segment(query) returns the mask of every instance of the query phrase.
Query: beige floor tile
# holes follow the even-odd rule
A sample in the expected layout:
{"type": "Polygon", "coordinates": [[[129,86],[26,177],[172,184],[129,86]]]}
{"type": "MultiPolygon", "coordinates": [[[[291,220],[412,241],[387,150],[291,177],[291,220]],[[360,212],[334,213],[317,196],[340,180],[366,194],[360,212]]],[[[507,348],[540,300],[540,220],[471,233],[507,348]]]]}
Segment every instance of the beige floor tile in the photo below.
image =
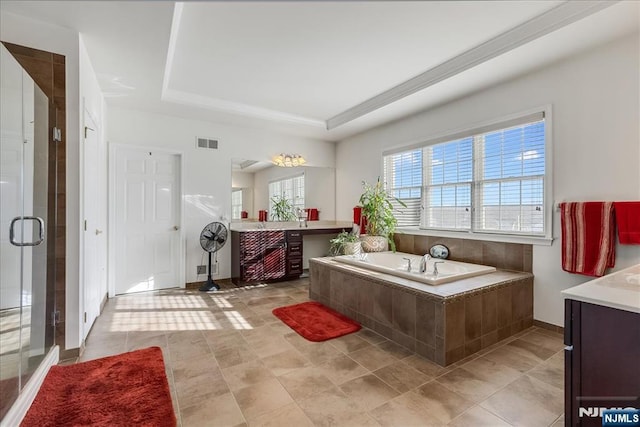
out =
{"type": "Polygon", "coordinates": [[[538,346],[543,347],[556,353],[564,349],[564,345],[563,340],[563,336],[559,334],[547,333],[541,333],[540,330],[536,330],[522,336],[521,339],[532,343],[538,346]]]}
{"type": "Polygon", "coordinates": [[[178,402],[181,408],[205,403],[219,396],[229,393],[229,388],[221,374],[219,372],[215,373],[205,374],[193,377],[175,381],[175,386],[178,402]]]}
{"type": "Polygon", "coordinates": [[[259,340],[254,340],[249,343],[249,347],[261,358],[268,357],[282,352],[288,350],[296,351],[294,347],[286,340],[282,336],[272,337],[266,336],[259,340]]]}
{"type": "Polygon", "coordinates": [[[463,368],[457,368],[437,378],[438,383],[442,384],[448,389],[473,402],[478,403],[497,391],[501,387],[484,380],[473,373],[463,368]]]}
{"type": "Polygon", "coordinates": [[[346,382],[340,386],[340,388],[362,411],[368,411],[377,407],[399,395],[399,393],[373,374],[368,374],[346,382]]]}
{"type": "Polygon", "coordinates": [[[272,308],[308,300],[308,279],[297,281],[239,287],[224,287],[220,292],[204,294],[196,290],[169,290],[117,297],[108,301],[105,310],[92,329],[82,359],[86,360],[125,352],[129,349],[157,346],[163,348],[168,382],[179,422],[186,426],[310,425],[355,427],[360,426],[422,426],[451,424],[458,426],[504,425],[507,420],[515,425],[562,425],[563,395],[563,348],[561,335],[531,328],[444,369],[366,328],[354,334],[318,343],[304,339],[271,313],[272,308]],[[196,324],[185,324],[185,330],[175,330],[181,325],[160,323],[168,311],[178,307],[188,315],[206,315],[214,326],[201,331],[192,329],[196,324]],[[471,402],[485,398],[477,405],[471,402]]]}
{"type": "Polygon", "coordinates": [[[336,385],[339,385],[352,379],[368,373],[368,370],[357,363],[352,359],[346,355],[342,355],[323,364],[318,366],[319,370],[336,385]]]}
{"type": "Polygon", "coordinates": [[[415,354],[402,360],[403,362],[427,376],[433,378],[449,370],[449,369],[440,366],[418,355],[415,354]]]}
{"type": "Polygon", "coordinates": [[[237,402],[243,414],[248,421],[280,408],[293,402],[289,394],[277,380],[273,378],[252,385],[233,392],[237,402]]]}
{"type": "Polygon", "coordinates": [[[252,361],[223,369],[222,373],[231,390],[235,391],[266,380],[274,379],[274,376],[270,370],[266,367],[262,361],[256,359],[252,361]]]}
{"type": "Polygon", "coordinates": [[[442,421],[434,416],[432,412],[424,405],[423,398],[414,391],[410,391],[376,408],[370,412],[371,416],[382,426],[389,427],[417,427],[440,426],[444,425],[442,421]]]}
{"type": "Polygon", "coordinates": [[[423,405],[431,412],[433,416],[437,418],[443,423],[447,423],[473,406],[472,402],[456,393],[449,390],[436,381],[432,381],[416,389],[414,392],[422,398],[423,405]]]}
{"type": "Polygon", "coordinates": [[[333,387],[333,383],[326,376],[322,374],[321,370],[312,366],[293,371],[277,378],[293,398],[297,401],[305,399],[315,394],[333,387]]]}
{"type": "Polygon", "coordinates": [[[349,334],[344,336],[330,340],[329,339],[329,343],[339,350],[344,353],[350,353],[371,345],[369,342],[360,337],[355,334],[349,334]]]}
{"type": "Polygon", "coordinates": [[[505,347],[509,348],[525,356],[533,359],[538,362],[542,362],[548,359],[555,354],[558,350],[552,350],[537,344],[528,341],[523,338],[520,338],[507,344],[505,347]]]}
{"type": "Polygon", "coordinates": [[[385,337],[367,328],[363,328],[355,334],[365,340],[374,345],[384,342],[389,341],[385,337]]]}
{"type": "Polygon", "coordinates": [[[292,403],[265,414],[249,422],[249,427],[280,427],[285,426],[308,427],[313,427],[313,423],[298,406],[296,403],[292,403]]]}
{"type": "Polygon", "coordinates": [[[225,368],[237,365],[258,359],[257,354],[246,344],[218,350],[214,350],[215,357],[220,367],[224,369],[225,368]]]}
{"type": "Polygon", "coordinates": [[[219,372],[219,368],[214,357],[212,355],[207,357],[197,357],[193,359],[185,359],[172,362],[164,361],[172,370],[174,381],[183,380],[202,375],[219,372]]]}
{"type": "Polygon", "coordinates": [[[488,410],[514,425],[532,426],[551,425],[563,411],[563,391],[529,376],[525,375],[507,386],[480,404],[484,408],[488,410]]]}
{"type": "Polygon", "coordinates": [[[309,366],[312,364],[299,352],[293,348],[264,358],[262,360],[265,366],[269,368],[274,375],[278,376],[286,374],[295,370],[309,366]]]}
{"type": "Polygon", "coordinates": [[[356,420],[362,420],[364,415],[357,405],[340,390],[334,387],[317,394],[309,398],[302,400],[298,403],[305,413],[315,425],[320,427],[327,426],[349,426],[358,424],[356,420]]]}
{"type": "Polygon", "coordinates": [[[327,342],[320,342],[303,348],[299,348],[299,350],[312,364],[316,365],[320,365],[328,362],[332,360],[343,356],[344,354],[329,343],[327,342]]]}
{"type": "Polygon", "coordinates": [[[373,372],[377,376],[400,393],[403,393],[419,386],[431,380],[431,378],[400,361],[395,362],[373,372]]]}
{"type": "Polygon", "coordinates": [[[550,426],[553,427],[561,427],[565,426],[565,415],[563,414],[550,426]]]}
{"type": "Polygon", "coordinates": [[[213,354],[210,349],[208,344],[203,338],[201,341],[186,343],[169,343],[169,355],[172,362],[188,359],[201,358],[210,358],[213,354]]]}
{"type": "Polygon", "coordinates": [[[387,340],[380,343],[376,344],[377,347],[399,359],[403,359],[410,356],[414,354],[412,351],[392,341],[387,340]]]}
{"type": "Polygon", "coordinates": [[[508,345],[504,345],[494,350],[481,357],[516,370],[522,373],[530,370],[540,364],[540,360],[531,355],[529,355],[525,352],[520,352],[514,348],[508,345]]]}
{"type": "Polygon", "coordinates": [[[518,378],[522,374],[517,370],[483,357],[479,357],[461,366],[464,369],[472,373],[477,377],[501,388],[518,378]]]}
{"type": "Polygon", "coordinates": [[[564,390],[564,356],[562,353],[558,353],[559,357],[555,355],[550,358],[545,362],[528,372],[529,375],[539,380],[563,390],[564,390]]]}
{"type": "Polygon", "coordinates": [[[393,363],[398,360],[396,357],[375,346],[367,346],[362,349],[349,353],[349,357],[350,357],[364,367],[371,371],[376,370],[393,363]]]}
{"type": "Polygon", "coordinates": [[[232,395],[228,393],[210,400],[205,404],[200,404],[181,409],[181,419],[183,427],[221,426],[238,426],[245,422],[243,415],[232,395]]]}
{"type": "Polygon", "coordinates": [[[479,406],[475,406],[454,419],[447,425],[458,427],[508,427],[511,425],[493,414],[479,406]]]}
{"type": "Polygon", "coordinates": [[[127,351],[129,351],[156,346],[163,348],[168,348],[168,341],[165,332],[131,332],[127,334],[126,347],[127,351]]]}

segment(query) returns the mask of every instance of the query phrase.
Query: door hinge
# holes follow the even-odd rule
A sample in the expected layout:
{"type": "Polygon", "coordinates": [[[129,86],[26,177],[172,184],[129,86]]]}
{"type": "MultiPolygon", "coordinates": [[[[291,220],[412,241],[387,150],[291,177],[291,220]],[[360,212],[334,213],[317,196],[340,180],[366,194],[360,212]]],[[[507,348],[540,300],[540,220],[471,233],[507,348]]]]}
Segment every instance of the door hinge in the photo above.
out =
{"type": "Polygon", "coordinates": [[[60,321],[60,311],[54,311],[52,314],[52,323],[53,325],[57,325],[60,321]]]}
{"type": "Polygon", "coordinates": [[[53,141],[56,142],[60,142],[62,141],[61,136],[61,131],[59,128],[55,127],[53,129],[53,141]]]}
{"type": "Polygon", "coordinates": [[[84,323],[88,322],[87,321],[87,314],[88,313],[84,312],[84,323]]]}

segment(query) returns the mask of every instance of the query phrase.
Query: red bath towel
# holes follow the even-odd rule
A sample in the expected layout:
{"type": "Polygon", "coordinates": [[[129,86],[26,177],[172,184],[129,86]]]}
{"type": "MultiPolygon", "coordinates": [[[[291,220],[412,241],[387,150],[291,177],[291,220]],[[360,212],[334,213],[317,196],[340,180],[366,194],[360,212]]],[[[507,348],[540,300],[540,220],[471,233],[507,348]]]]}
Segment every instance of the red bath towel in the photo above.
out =
{"type": "Polygon", "coordinates": [[[562,268],[567,272],[599,277],[605,274],[606,269],[615,266],[615,243],[613,202],[570,202],[561,204],[562,242],[562,268]]]}
{"type": "Polygon", "coordinates": [[[618,232],[618,237],[621,244],[640,244],[640,201],[630,201],[626,202],[614,202],[618,232]]]}

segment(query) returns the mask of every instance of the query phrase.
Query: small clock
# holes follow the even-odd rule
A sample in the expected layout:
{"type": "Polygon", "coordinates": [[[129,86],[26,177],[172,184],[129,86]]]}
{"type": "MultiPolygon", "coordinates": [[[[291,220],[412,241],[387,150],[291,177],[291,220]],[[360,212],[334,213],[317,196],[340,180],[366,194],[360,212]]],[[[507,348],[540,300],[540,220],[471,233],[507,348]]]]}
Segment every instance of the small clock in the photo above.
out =
{"type": "Polygon", "coordinates": [[[444,259],[448,258],[449,254],[449,251],[447,247],[443,245],[439,244],[438,244],[431,247],[429,253],[430,251],[430,254],[433,258],[444,259]]]}

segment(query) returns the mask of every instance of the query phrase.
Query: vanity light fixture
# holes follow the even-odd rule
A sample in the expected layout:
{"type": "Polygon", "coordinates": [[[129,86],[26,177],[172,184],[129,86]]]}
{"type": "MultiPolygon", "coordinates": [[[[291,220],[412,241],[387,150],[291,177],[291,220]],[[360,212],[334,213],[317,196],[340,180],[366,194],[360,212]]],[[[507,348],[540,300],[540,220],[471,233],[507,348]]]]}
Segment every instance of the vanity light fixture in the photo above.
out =
{"type": "Polygon", "coordinates": [[[295,167],[304,165],[306,162],[302,155],[294,154],[279,154],[278,156],[274,157],[273,162],[276,166],[283,167],[295,167]]]}

